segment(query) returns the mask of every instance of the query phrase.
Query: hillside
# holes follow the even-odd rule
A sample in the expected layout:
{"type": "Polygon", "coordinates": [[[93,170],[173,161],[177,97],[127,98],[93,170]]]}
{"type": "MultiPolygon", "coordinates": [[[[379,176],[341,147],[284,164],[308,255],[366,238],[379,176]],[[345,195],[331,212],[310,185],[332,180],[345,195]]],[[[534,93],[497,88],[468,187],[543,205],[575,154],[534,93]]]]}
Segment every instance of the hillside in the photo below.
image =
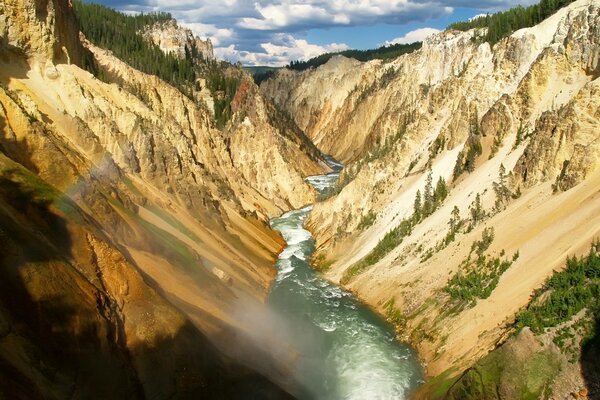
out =
{"type": "MultiPolygon", "coordinates": [[[[483,28],[462,31],[450,30],[429,37],[418,50],[385,63],[377,60],[364,63],[337,56],[318,68],[301,72],[282,70],[261,85],[261,91],[286,111],[324,153],[330,154],[347,164],[332,198],[315,205],[307,224],[317,239],[315,262],[330,280],[341,283],[397,325],[399,335],[413,343],[425,363],[431,384],[422,390],[423,399],[442,395],[457,378],[513,334],[516,316],[555,271],[564,268],[566,257],[587,254],[591,244],[600,236],[598,189],[600,182],[598,106],[600,4],[594,0],[579,0],[563,7],[537,25],[515,31],[494,43],[480,39],[488,32],[483,28]]],[[[555,376],[552,368],[532,393],[554,390],[567,396],[589,385],[582,361],[561,359],[570,375],[555,376]]],[[[471,386],[473,398],[514,398],[504,392],[501,397],[479,395],[476,386],[471,386]]],[[[522,348],[535,349],[528,334],[523,332],[522,348]]],[[[513,351],[507,350],[503,357],[517,365],[513,351]]],[[[452,398],[461,398],[460,393],[458,385],[452,398]]]]}

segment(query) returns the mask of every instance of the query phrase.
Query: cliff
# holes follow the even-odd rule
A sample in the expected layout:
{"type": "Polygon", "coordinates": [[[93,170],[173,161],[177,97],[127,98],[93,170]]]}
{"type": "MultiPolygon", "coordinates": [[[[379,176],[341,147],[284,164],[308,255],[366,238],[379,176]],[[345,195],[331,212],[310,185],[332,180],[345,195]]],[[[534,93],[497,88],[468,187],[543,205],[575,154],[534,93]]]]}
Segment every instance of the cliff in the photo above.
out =
{"type": "Polygon", "coordinates": [[[106,397],[163,398],[179,397],[238,398],[241,394],[258,393],[276,398],[289,396],[271,381],[293,391],[285,360],[273,360],[268,337],[257,337],[253,319],[244,312],[260,308],[274,274],[273,264],[283,240],[268,228],[267,220],[287,209],[312,202],[316,193],[303,180],[303,176],[327,170],[317,151],[265,101],[249,77],[244,75],[234,99],[232,118],[224,129],[216,129],[214,114],[205,101],[186,95],[155,76],[144,74],[80,37],[70,2],[59,0],[43,2],[3,1],[0,5],[1,58],[0,77],[0,139],[2,186],[0,199],[1,235],[9,251],[2,254],[1,337],[2,392],[22,398],[106,397]],[[92,62],[102,80],[80,67],[92,62]]]}

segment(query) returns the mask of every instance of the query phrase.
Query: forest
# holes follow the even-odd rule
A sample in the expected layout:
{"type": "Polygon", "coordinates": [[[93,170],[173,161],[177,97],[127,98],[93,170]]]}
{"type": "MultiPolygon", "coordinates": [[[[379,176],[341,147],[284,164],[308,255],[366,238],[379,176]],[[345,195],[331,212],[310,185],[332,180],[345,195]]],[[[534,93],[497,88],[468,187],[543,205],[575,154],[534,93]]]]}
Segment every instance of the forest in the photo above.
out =
{"type": "MultiPolygon", "coordinates": [[[[74,7],[79,20],[80,28],[88,40],[99,47],[112,51],[116,57],[142,72],[157,76],[175,87],[187,96],[192,98],[196,78],[205,77],[207,81],[207,86],[215,100],[215,121],[218,128],[223,128],[232,116],[230,104],[239,86],[241,79],[238,72],[226,72],[234,67],[227,63],[210,60],[204,60],[196,47],[186,48],[185,57],[180,58],[172,54],[166,54],[157,46],[144,39],[141,32],[149,26],[172,19],[171,14],[162,12],[133,15],[127,15],[104,6],[75,0],[74,7]]],[[[93,63],[86,63],[86,68],[101,79],[105,78],[102,71],[98,71],[93,63]]]]}
{"type": "Polygon", "coordinates": [[[145,27],[172,19],[170,13],[153,13],[134,15],[127,15],[104,6],[75,0],[73,4],[78,18],[81,30],[88,40],[99,47],[111,50],[115,56],[140,71],[157,76],[189,95],[192,85],[195,80],[194,54],[198,54],[196,49],[187,49],[189,53],[184,59],[180,59],[176,56],[162,52],[159,47],[146,41],[140,33],[145,27]]]}
{"type": "Polygon", "coordinates": [[[421,42],[415,42],[410,44],[395,44],[387,46],[383,46],[375,49],[363,50],[348,50],[332,53],[325,53],[305,61],[292,61],[288,67],[293,70],[301,71],[311,68],[315,68],[326,63],[328,61],[333,57],[339,55],[365,62],[376,59],[387,60],[396,58],[404,54],[410,53],[421,48],[422,44],[421,42]]]}
{"type": "Polygon", "coordinates": [[[476,18],[469,21],[457,22],[452,24],[447,28],[464,31],[476,28],[487,28],[487,31],[480,39],[488,42],[493,45],[505,37],[520,29],[534,26],[553,14],[559,9],[573,2],[575,0],[542,0],[538,3],[527,7],[520,6],[501,12],[476,18]]]}

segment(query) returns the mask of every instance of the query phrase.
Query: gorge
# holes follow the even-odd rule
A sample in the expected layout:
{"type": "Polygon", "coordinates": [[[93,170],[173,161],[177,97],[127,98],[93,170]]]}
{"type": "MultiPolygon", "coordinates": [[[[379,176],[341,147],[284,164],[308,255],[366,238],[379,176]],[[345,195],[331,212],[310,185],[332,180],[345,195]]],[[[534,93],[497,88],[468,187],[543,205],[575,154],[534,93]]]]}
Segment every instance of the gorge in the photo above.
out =
{"type": "Polygon", "coordinates": [[[364,61],[338,56],[307,70],[280,69],[258,86],[241,67],[214,59],[211,40],[200,40],[166,14],[125,15],[101,6],[63,0],[0,0],[0,398],[207,398],[430,399],[599,398],[600,245],[600,3],[596,0],[554,2],[548,17],[491,41],[485,27],[465,25],[434,34],[395,58],[364,61]]]}
{"type": "MultiPolygon", "coordinates": [[[[309,263],[314,247],[314,242],[309,232],[302,227],[312,205],[298,210],[291,211],[271,221],[271,226],[282,233],[287,245],[280,255],[277,264],[279,271],[269,297],[269,304],[284,318],[285,336],[289,337],[299,353],[295,362],[296,376],[307,392],[302,397],[324,399],[377,399],[406,398],[421,381],[420,367],[412,350],[396,341],[394,330],[364,305],[354,299],[351,294],[319,277],[309,263]]],[[[313,176],[306,178],[322,193],[335,184],[339,174],[335,172],[324,176],[313,176]]]]}

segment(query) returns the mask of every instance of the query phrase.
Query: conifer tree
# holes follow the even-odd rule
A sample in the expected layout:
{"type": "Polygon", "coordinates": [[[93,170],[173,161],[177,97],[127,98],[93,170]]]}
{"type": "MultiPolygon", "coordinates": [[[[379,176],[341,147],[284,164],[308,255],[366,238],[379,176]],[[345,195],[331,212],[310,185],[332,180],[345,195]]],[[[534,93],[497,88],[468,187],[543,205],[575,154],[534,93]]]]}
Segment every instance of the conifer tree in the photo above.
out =
{"type": "Polygon", "coordinates": [[[479,193],[477,193],[476,197],[470,208],[470,209],[472,220],[473,225],[476,225],[483,220],[485,214],[482,207],[481,198],[479,193]]]}
{"type": "Polygon", "coordinates": [[[434,208],[434,198],[432,178],[432,171],[430,171],[426,179],[426,184],[424,189],[423,200],[423,216],[424,218],[428,216],[433,212],[434,208]]]}
{"type": "Polygon", "coordinates": [[[448,191],[447,186],[445,180],[441,177],[440,176],[437,182],[434,194],[434,200],[436,207],[445,200],[448,194],[448,191]]]}
{"type": "Polygon", "coordinates": [[[450,227],[450,231],[452,235],[453,234],[457,232],[460,222],[460,212],[457,206],[455,205],[451,213],[451,217],[448,223],[450,227]]]}
{"type": "Polygon", "coordinates": [[[417,190],[414,202],[414,211],[413,216],[415,220],[415,222],[419,222],[421,220],[422,214],[422,205],[421,194],[420,190],[417,190]]]}

